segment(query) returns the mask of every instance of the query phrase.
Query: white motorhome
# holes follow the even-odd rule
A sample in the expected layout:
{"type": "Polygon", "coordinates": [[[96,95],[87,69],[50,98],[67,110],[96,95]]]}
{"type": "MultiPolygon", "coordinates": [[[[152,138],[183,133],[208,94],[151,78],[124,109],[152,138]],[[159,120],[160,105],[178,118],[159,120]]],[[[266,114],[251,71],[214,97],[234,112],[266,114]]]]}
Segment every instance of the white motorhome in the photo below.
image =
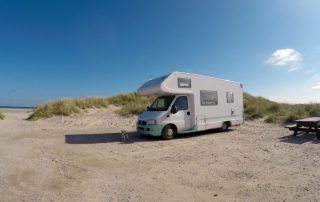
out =
{"type": "Polygon", "coordinates": [[[223,131],[227,131],[228,127],[242,124],[244,120],[243,105],[243,86],[241,83],[205,76],[190,73],[180,72],[173,72],[171,74],[150,80],[143,84],[138,90],[139,95],[152,95],[157,97],[153,103],[138,117],[137,130],[140,133],[155,136],[162,136],[163,139],[173,139],[177,133],[186,133],[211,129],[219,128],[223,131]]]}

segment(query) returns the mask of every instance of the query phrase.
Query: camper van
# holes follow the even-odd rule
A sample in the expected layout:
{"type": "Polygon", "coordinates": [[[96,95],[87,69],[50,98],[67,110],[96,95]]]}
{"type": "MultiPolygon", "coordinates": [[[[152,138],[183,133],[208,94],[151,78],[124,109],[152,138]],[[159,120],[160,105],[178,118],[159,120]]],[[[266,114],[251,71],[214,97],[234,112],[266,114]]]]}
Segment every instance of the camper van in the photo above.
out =
{"type": "Polygon", "coordinates": [[[138,89],[138,93],[145,96],[149,95],[156,96],[154,102],[138,117],[137,130],[140,133],[153,136],[160,136],[164,139],[168,140],[174,138],[176,134],[193,132],[219,128],[223,131],[227,131],[229,127],[239,125],[244,122],[243,101],[243,85],[240,83],[196,74],[181,72],[172,72],[174,73],[150,80],[145,83],[138,89]]]}

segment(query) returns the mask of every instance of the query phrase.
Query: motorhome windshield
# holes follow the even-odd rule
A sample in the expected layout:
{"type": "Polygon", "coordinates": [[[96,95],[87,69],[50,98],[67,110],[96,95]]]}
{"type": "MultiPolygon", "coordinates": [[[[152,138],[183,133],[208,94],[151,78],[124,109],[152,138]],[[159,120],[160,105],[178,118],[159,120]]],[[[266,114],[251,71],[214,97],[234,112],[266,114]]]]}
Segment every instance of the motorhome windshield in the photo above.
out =
{"type": "Polygon", "coordinates": [[[162,97],[158,97],[151,105],[148,110],[149,111],[167,111],[168,109],[168,108],[173,100],[175,96],[160,96],[162,97]]]}

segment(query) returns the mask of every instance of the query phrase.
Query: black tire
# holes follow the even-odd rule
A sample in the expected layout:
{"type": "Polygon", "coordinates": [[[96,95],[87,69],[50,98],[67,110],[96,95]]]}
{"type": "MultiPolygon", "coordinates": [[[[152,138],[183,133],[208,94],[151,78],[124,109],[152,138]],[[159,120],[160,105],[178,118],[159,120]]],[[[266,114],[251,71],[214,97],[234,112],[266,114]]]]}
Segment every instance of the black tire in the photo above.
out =
{"type": "Polygon", "coordinates": [[[177,132],[175,127],[172,125],[167,125],[163,128],[162,133],[161,135],[164,140],[169,140],[173,139],[176,135],[177,132]]]}
{"type": "Polygon", "coordinates": [[[228,122],[224,122],[221,127],[220,130],[222,132],[227,132],[229,128],[229,123],[228,122]]]}

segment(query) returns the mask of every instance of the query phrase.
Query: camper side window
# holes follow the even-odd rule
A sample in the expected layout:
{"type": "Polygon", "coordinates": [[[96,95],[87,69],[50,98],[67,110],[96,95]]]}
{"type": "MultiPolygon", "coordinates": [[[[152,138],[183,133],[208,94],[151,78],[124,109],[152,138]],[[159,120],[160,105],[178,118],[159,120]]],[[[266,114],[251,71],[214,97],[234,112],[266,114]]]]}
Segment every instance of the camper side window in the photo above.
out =
{"type": "Polygon", "coordinates": [[[201,105],[204,106],[218,105],[218,93],[217,91],[201,90],[200,91],[200,95],[201,105]]]}
{"type": "Polygon", "coordinates": [[[188,101],[186,96],[181,96],[177,98],[174,104],[177,108],[177,110],[187,110],[188,108],[188,101]]]}
{"type": "Polygon", "coordinates": [[[234,103],[234,93],[232,92],[226,92],[226,95],[227,103],[234,103]]]}

